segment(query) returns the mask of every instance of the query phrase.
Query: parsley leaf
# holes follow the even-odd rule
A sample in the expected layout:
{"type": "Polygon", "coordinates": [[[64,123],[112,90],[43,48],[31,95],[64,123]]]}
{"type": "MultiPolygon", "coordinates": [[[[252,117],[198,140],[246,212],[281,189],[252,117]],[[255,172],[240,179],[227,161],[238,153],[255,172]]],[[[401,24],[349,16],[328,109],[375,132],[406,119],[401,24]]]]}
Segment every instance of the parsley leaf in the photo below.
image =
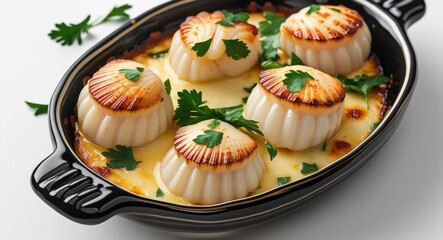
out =
{"type": "Polygon", "coordinates": [[[374,130],[379,126],[380,122],[374,122],[376,123],[372,123],[369,127],[369,131],[373,131],[374,130]]]}
{"type": "Polygon", "coordinates": [[[218,131],[212,130],[206,130],[205,129],[204,134],[199,135],[194,139],[192,140],[196,143],[201,145],[205,145],[210,148],[212,148],[220,144],[222,140],[223,136],[223,133],[218,131]]]}
{"type": "Polygon", "coordinates": [[[46,104],[41,104],[25,101],[26,104],[30,107],[37,110],[35,111],[34,115],[37,116],[42,114],[46,114],[48,111],[48,105],[46,104]]]}
{"type": "Polygon", "coordinates": [[[265,141],[265,145],[268,152],[270,156],[270,161],[271,161],[276,157],[277,153],[277,151],[275,147],[267,141],[265,141]]]}
{"type": "Polygon", "coordinates": [[[337,77],[342,83],[343,84],[346,91],[354,91],[359,93],[365,97],[366,101],[366,106],[369,110],[369,93],[372,89],[373,87],[388,83],[389,81],[388,77],[381,75],[368,76],[366,75],[358,75],[353,78],[348,78],[344,76],[337,76],[337,77]]]}
{"type": "Polygon", "coordinates": [[[249,18],[250,17],[248,13],[243,12],[235,14],[231,12],[224,10],[222,12],[224,16],[224,18],[218,22],[216,23],[225,26],[233,26],[236,24],[233,22],[247,22],[247,21],[249,18]]]}
{"type": "Polygon", "coordinates": [[[192,48],[193,51],[195,51],[198,57],[203,57],[207,52],[208,51],[212,41],[212,38],[205,41],[196,43],[195,44],[192,48]]]}
{"type": "Polygon", "coordinates": [[[220,126],[220,121],[217,119],[215,119],[207,126],[212,129],[218,126],[219,124],[220,126]]]}
{"type": "Polygon", "coordinates": [[[310,6],[310,7],[306,14],[309,15],[314,13],[320,10],[321,6],[317,4],[313,4],[311,5],[310,6]]]}
{"type": "Polygon", "coordinates": [[[261,67],[265,70],[269,69],[280,68],[285,66],[285,64],[282,64],[278,62],[271,60],[266,60],[261,63],[261,67]]]}
{"type": "Polygon", "coordinates": [[[170,80],[168,79],[164,82],[164,86],[166,91],[168,95],[170,95],[172,88],[170,82],[170,80]]]}
{"type": "Polygon", "coordinates": [[[120,145],[116,145],[115,149],[107,149],[107,151],[101,153],[104,157],[112,159],[111,161],[107,163],[107,167],[114,169],[121,168],[125,168],[129,171],[135,169],[140,162],[141,161],[136,161],[134,157],[132,148],[120,145]]]}
{"type": "MultiPolygon", "coordinates": [[[[250,87],[246,87],[242,88],[245,89],[243,90],[250,94],[255,87],[256,87],[257,83],[253,83],[250,87]]],[[[242,102],[245,103],[246,103],[249,97],[249,96],[242,98],[242,102]]]]}
{"type": "Polygon", "coordinates": [[[137,69],[121,69],[120,68],[119,73],[123,73],[127,79],[135,82],[139,80],[140,74],[140,73],[144,71],[144,68],[140,67],[135,68],[137,69]]]}
{"type": "Polygon", "coordinates": [[[103,23],[108,22],[116,17],[120,17],[122,19],[126,19],[130,17],[125,11],[133,7],[127,4],[119,7],[114,7],[102,20],[95,24],[92,22],[90,22],[92,16],[88,15],[83,21],[77,24],[68,23],[70,24],[63,23],[65,22],[55,24],[55,29],[51,30],[51,31],[48,35],[50,39],[55,41],[63,46],[68,45],[72,45],[76,40],[79,45],[83,44],[82,43],[82,34],[87,34],[91,28],[92,28],[103,23]]]}
{"type": "Polygon", "coordinates": [[[285,184],[289,182],[290,181],[290,177],[289,176],[287,177],[279,177],[277,178],[277,182],[278,186],[284,185],[285,184]]]}
{"type": "Polygon", "coordinates": [[[310,164],[303,162],[302,165],[301,173],[304,174],[305,174],[317,171],[318,169],[317,165],[315,164],[317,163],[310,164]]]}
{"type": "Polygon", "coordinates": [[[340,9],[331,7],[331,8],[328,9],[341,13],[340,12],[342,11],[340,9]]]}
{"type": "Polygon", "coordinates": [[[227,56],[235,60],[238,60],[242,58],[246,58],[249,55],[250,51],[247,46],[247,44],[242,41],[238,39],[233,39],[231,40],[227,39],[223,39],[223,41],[226,47],[226,52],[227,56]]]}
{"type": "Polygon", "coordinates": [[[159,188],[157,188],[156,192],[156,196],[157,198],[161,197],[165,196],[164,195],[163,191],[159,188]]]}
{"type": "Polygon", "coordinates": [[[269,35],[271,36],[267,36],[265,39],[260,41],[263,49],[263,59],[266,60],[271,60],[277,58],[278,58],[278,48],[280,48],[280,43],[278,35],[269,35]]]}
{"type": "Polygon", "coordinates": [[[51,31],[48,35],[50,38],[63,46],[68,45],[72,45],[76,40],[79,45],[83,44],[82,43],[82,33],[88,33],[89,29],[90,29],[94,26],[89,22],[90,20],[90,16],[88,15],[83,21],[77,24],[72,24],[59,23],[55,24],[56,29],[52,30],[51,31]]]}
{"type": "Polygon", "coordinates": [[[202,100],[202,92],[198,92],[194,89],[190,91],[186,90],[177,93],[178,97],[178,106],[175,111],[174,120],[178,120],[176,125],[182,126],[186,126],[210,119],[217,119],[229,123],[237,128],[243,127],[250,132],[260,134],[258,135],[263,135],[258,126],[256,121],[245,119],[242,115],[243,109],[243,105],[224,108],[218,108],[212,109],[205,105],[206,102],[202,100]]]}
{"type": "Polygon", "coordinates": [[[155,52],[149,52],[146,54],[150,57],[155,58],[159,58],[163,56],[170,51],[168,50],[170,49],[166,49],[161,51],[155,52]]]}
{"type": "Polygon", "coordinates": [[[291,64],[289,65],[304,65],[303,61],[294,53],[292,51],[291,56],[291,64]]]}
{"type": "Polygon", "coordinates": [[[265,36],[275,35],[279,33],[279,29],[281,24],[286,20],[286,17],[278,17],[276,13],[268,11],[265,11],[263,14],[266,20],[259,23],[259,31],[260,35],[265,36]]]}
{"type": "Polygon", "coordinates": [[[287,87],[288,91],[294,93],[294,92],[298,92],[305,86],[307,78],[308,79],[315,79],[309,73],[301,71],[302,70],[293,71],[295,70],[290,70],[290,72],[284,75],[287,77],[283,80],[283,82],[287,87]]]}

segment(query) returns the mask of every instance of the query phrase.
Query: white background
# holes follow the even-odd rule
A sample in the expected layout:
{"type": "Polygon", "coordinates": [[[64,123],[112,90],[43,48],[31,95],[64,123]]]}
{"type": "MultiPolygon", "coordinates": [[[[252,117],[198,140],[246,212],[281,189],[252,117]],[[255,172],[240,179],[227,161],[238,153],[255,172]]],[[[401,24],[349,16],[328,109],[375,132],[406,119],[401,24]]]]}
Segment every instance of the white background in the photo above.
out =
{"type": "MultiPolygon", "coordinates": [[[[419,68],[419,78],[412,100],[400,125],[388,143],[362,168],[323,197],[284,217],[246,232],[234,235],[229,238],[250,239],[329,239],[443,239],[443,138],[443,69],[442,65],[443,49],[443,31],[441,27],[443,22],[443,1],[427,0],[427,14],[409,29],[408,33],[416,52],[419,68]]],[[[47,103],[60,78],[73,62],[95,43],[117,28],[121,23],[106,24],[91,30],[92,35],[80,46],[62,47],[49,39],[47,34],[54,24],[61,21],[77,23],[90,13],[93,18],[107,13],[113,6],[128,3],[135,7],[128,12],[133,16],[165,1],[129,0],[123,1],[109,0],[77,0],[73,1],[49,0],[31,1],[15,0],[3,2],[0,17],[0,67],[1,71],[0,102],[1,106],[0,143],[1,156],[0,179],[0,239],[106,239],[168,239],[176,236],[134,223],[120,217],[115,217],[100,225],[88,226],[75,223],[61,216],[41,201],[31,190],[29,180],[33,168],[53,150],[49,132],[47,116],[33,117],[33,111],[25,105],[24,100],[47,103]]]]}

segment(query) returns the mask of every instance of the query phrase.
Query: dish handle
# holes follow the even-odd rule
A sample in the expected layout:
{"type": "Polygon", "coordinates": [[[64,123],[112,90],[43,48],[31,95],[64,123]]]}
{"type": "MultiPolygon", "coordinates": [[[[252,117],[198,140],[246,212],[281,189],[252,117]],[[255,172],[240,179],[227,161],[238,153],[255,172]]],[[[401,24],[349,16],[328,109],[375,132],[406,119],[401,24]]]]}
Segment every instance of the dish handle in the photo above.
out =
{"type": "Polygon", "coordinates": [[[381,8],[386,10],[390,15],[396,19],[396,21],[406,29],[418,20],[424,15],[426,7],[424,0],[370,0],[381,8]]]}
{"type": "Polygon", "coordinates": [[[91,177],[95,174],[81,164],[76,161],[74,156],[64,149],[56,149],[53,153],[38,165],[32,174],[31,179],[31,185],[38,196],[54,209],[66,217],[74,221],[85,224],[97,224],[103,222],[117,213],[131,197],[124,191],[97,177],[91,177]]]}

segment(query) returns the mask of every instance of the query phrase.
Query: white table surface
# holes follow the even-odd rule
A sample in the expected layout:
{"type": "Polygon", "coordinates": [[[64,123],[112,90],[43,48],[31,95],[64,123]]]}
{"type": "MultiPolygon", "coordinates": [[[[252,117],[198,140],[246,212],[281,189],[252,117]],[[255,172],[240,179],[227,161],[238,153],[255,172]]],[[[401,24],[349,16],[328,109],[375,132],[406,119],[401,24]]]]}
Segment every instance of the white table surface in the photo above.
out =
{"type": "MultiPolygon", "coordinates": [[[[398,129],[386,145],[363,167],[323,197],[284,217],[245,232],[229,237],[241,239],[329,239],[443,239],[443,137],[443,69],[442,65],[443,47],[443,12],[443,0],[427,0],[427,14],[407,31],[416,52],[419,68],[419,78],[412,100],[398,129]]],[[[91,30],[92,35],[80,46],[62,47],[49,39],[47,34],[56,22],[80,22],[88,13],[95,17],[106,14],[113,6],[128,3],[135,7],[128,12],[133,16],[165,1],[128,0],[123,2],[115,0],[37,1],[14,0],[3,2],[0,17],[1,79],[0,102],[1,106],[0,143],[1,155],[0,192],[0,239],[96,239],[170,239],[176,236],[134,223],[120,217],[114,217],[102,224],[91,226],[82,225],[64,218],[41,201],[32,191],[30,185],[30,175],[35,166],[53,151],[49,132],[47,115],[34,117],[33,111],[25,105],[24,100],[47,103],[60,78],[73,62],[83,53],[98,41],[117,28],[121,23],[106,24],[91,30]]]]}

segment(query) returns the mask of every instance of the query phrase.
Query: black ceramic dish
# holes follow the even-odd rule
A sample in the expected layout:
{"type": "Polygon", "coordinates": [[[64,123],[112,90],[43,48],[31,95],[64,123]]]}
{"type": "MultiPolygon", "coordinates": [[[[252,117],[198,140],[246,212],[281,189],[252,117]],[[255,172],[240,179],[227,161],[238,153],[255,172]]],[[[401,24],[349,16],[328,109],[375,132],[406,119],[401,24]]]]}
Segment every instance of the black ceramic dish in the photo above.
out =
{"type": "MultiPolygon", "coordinates": [[[[135,19],[135,24],[128,23],[107,37],[83,55],[66,73],[59,84],[51,100],[49,116],[55,151],[36,168],[31,177],[31,184],[37,195],[54,209],[71,220],[85,224],[98,224],[115,215],[120,215],[141,223],[176,232],[224,232],[255,225],[292,211],[318,197],[361,166],[387,141],[398,125],[406,108],[413,91],[417,74],[415,55],[406,34],[406,28],[423,16],[425,9],[424,0],[340,0],[323,1],[303,0],[280,0],[270,1],[277,5],[284,5],[299,9],[314,3],[343,4],[358,11],[365,19],[372,33],[373,39],[372,50],[379,56],[386,75],[393,75],[397,91],[391,88],[390,98],[392,107],[376,130],[361,144],[344,157],[321,170],[305,178],[280,187],[259,195],[213,206],[184,206],[143,198],[126,191],[102,178],[83,164],[75,154],[73,145],[74,135],[69,123],[69,118],[73,113],[77,98],[82,87],[82,77],[90,76],[112,56],[116,56],[142,42],[150,32],[161,31],[176,27],[186,16],[193,15],[203,10],[212,11],[219,9],[245,9],[250,1],[227,0],[223,1],[209,0],[202,1],[187,0],[169,2],[146,12],[135,19]]],[[[256,1],[260,4],[265,1],[256,1]]]]}

